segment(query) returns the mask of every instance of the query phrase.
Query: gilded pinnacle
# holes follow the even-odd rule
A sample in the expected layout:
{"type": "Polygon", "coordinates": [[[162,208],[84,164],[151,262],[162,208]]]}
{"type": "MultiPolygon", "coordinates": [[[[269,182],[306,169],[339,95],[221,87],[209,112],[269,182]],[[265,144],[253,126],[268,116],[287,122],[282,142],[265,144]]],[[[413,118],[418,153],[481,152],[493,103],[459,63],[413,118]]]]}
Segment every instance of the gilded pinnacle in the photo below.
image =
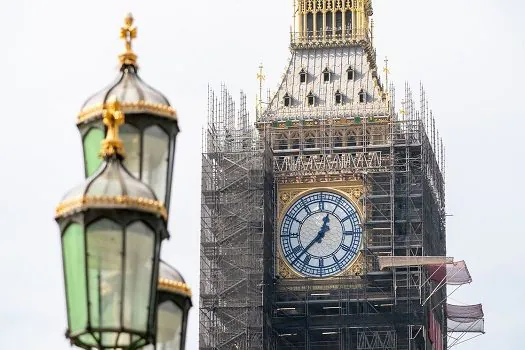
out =
{"type": "Polygon", "coordinates": [[[126,51],[118,57],[122,65],[131,65],[135,66],[137,58],[136,54],[132,51],[132,45],[133,39],[135,39],[137,35],[137,28],[133,24],[134,20],[132,15],[130,12],[126,17],[124,26],[120,30],[120,38],[125,41],[125,47],[126,51]]]}
{"type": "Polygon", "coordinates": [[[116,99],[106,103],[102,112],[103,122],[107,128],[107,132],[105,140],[102,141],[102,145],[100,155],[105,158],[110,157],[115,155],[121,158],[125,156],[123,144],[119,136],[119,126],[124,123],[124,114],[121,110],[120,102],[116,99]]]}

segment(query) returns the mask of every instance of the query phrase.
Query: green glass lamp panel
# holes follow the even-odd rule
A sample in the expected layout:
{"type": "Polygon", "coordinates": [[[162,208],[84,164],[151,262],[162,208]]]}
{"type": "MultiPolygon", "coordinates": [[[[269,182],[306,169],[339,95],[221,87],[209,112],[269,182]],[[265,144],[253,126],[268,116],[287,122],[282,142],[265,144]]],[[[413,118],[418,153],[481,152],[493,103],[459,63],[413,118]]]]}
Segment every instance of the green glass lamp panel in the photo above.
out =
{"type": "Polygon", "coordinates": [[[92,334],[84,334],[79,337],[80,340],[83,344],[93,346],[91,347],[96,347],[98,343],[98,342],[94,337],[92,334]]]}
{"type": "Polygon", "coordinates": [[[169,155],[169,137],[167,133],[162,130],[159,126],[155,125],[147,128],[144,132],[144,148],[142,170],[142,180],[148,184],[154,192],[158,200],[164,203],[165,202],[167,182],[167,174],[169,155]]]}
{"type": "Polygon", "coordinates": [[[151,288],[153,269],[152,263],[154,255],[155,243],[155,234],[149,227],[142,222],[134,222],[126,228],[126,255],[125,260],[126,284],[124,294],[124,327],[135,331],[144,333],[147,331],[149,314],[148,310],[151,300],[151,288]]]}
{"type": "Polygon", "coordinates": [[[63,250],[66,285],[67,304],[69,320],[69,329],[72,335],[79,333],[86,329],[88,316],[87,307],[87,294],[85,272],[85,244],[83,228],[80,224],[74,223],[68,226],[62,238],[63,242],[63,250]]]}
{"type": "MultiPolygon", "coordinates": [[[[101,219],[87,227],[88,276],[89,274],[88,287],[89,293],[91,326],[94,328],[120,328],[121,300],[122,266],[123,232],[122,227],[108,219],[101,219]]],[[[102,336],[102,340],[106,341],[106,336],[102,336]]]]}
{"type": "Polygon", "coordinates": [[[101,147],[101,143],[104,138],[104,131],[98,128],[91,128],[84,137],[83,141],[83,145],[85,166],[85,171],[86,177],[91,176],[98,168],[103,160],[99,156],[100,151],[101,147]]]}
{"type": "Polygon", "coordinates": [[[182,332],[183,318],[183,312],[181,308],[172,301],[165,301],[158,307],[157,318],[157,344],[161,346],[163,349],[178,350],[180,349],[182,332]]]}
{"type": "Polygon", "coordinates": [[[121,138],[123,142],[125,153],[124,165],[136,178],[140,178],[140,161],[141,153],[140,155],[141,144],[140,131],[132,125],[128,124],[124,124],[119,128],[121,138]]]}

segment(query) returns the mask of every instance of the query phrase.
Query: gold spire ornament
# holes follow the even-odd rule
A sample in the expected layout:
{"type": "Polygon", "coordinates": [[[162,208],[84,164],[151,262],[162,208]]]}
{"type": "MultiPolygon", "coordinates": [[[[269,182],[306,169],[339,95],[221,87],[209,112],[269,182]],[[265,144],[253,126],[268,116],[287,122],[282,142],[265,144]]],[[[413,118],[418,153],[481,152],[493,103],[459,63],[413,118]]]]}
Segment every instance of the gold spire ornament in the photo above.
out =
{"type": "Polygon", "coordinates": [[[107,132],[105,140],[103,140],[100,155],[104,158],[116,155],[122,158],[125,157],[123,142],[119,137],[119,126],[124,123],[124,114],[121,110],[120,102],[116,99],[104,104],[104,108],[102,113],[103,121],[107,128],[107,132]]]}
{"type": "Polygon", "coordinates": [[[126,51],[118,57],[122,65],[131,65],[136,66],[137,56],[132,49],[132,41],[136,38],[137,34],[137,27],[133,26],[134,18],[130,12],[125,19],[125,24],[120,30],[120,38],[125,41],[125,45],[126,51]]]}
{"type": "Polygon", "coordinates": [[[264,69],[262,62],[259,67],[259,71],[257,74],[257,79],[259,82],[259,90],[258,109],[260,114],[262,114],[263,107],[262,106],[262,99],[263,81],[264,81],[266,77],[264,74],[263,67],[264,69]]]}

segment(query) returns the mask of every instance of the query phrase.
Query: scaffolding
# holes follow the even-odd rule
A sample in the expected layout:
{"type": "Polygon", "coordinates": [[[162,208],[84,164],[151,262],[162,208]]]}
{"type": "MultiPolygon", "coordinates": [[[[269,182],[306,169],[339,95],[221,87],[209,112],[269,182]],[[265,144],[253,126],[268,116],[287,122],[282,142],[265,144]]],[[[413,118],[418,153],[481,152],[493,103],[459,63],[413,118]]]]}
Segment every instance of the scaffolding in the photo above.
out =
{"type": "Polygon", "coordinates": [[[226,88],[222,85],[219,97],[209,88],[208,95],[208,123],[203,136],[202,173],[200,309],[199,315],[200,325],[200,349],[206,350],[233,349],[263,349],[264,317],[264,302],[265,282],[272,274],[269,249],[265,244],[273,233],[273,188],[271,152],[256,135],[254,128],[250,126],[246,103],[246,97],[241,91],[240,106],[237,112],[233,99],[226,88]]]}
{"type": "Polygon", "coordinates": [[[444,174],[444,148],[428,105],[424,88],[420,87],[420,105],[417,109],[410,87],[406,85],[401,111],[396,113],[393,85],[390,89],[390,101],[382,112],[356,108],[349,115],[328,111],[314,118],[288,115],[270,120],[263,115],[258,120],[257,126],[273,149],[274,175],[277,187],[288,182],[343,181],[356,176],[363,181],[362,207],[364,212],[363,225],[365,240],[362,252],[365,258],[364,271],[357,276],[336,277],[324,280],[295,278],[291,279],[274,278],[264,301],[270,304],[271,331],[265,341],[271,349],[285,350],[290,349],[355,349],[414,350],[433,349],[429,333],[429,318],[434,317],[442,330],[442,344],[446,344],[446,319],[442,302],[446,297],[446,292],[442,289],[433,294],[427,303],[423,303],[434,289],[433,282],[428,280],[427,271],[420,266],[396,267],[389,271],[380,271],[377,258],[388,256],[446,256],[444,174]]]}

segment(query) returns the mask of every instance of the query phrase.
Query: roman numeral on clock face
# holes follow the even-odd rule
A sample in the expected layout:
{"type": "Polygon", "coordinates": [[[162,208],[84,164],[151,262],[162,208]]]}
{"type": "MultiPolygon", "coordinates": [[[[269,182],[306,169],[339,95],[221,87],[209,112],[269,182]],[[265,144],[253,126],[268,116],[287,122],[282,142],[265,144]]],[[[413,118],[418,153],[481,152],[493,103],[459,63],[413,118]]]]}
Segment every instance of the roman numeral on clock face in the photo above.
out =
{"type": "Polygon", "coordinates": [[[312,258],[308,255],[306,255],[304,259],[304,264],[308,265],[311,259],[312,258]]]}
{"type": "Polygon", "coordinates": [[[344,244],[342,244],[341,247],[341,249],[347,252],[351,252],[355,254],[357,254],[357,250],[356,247],[353,247],[347,246],[344,244]]]}

